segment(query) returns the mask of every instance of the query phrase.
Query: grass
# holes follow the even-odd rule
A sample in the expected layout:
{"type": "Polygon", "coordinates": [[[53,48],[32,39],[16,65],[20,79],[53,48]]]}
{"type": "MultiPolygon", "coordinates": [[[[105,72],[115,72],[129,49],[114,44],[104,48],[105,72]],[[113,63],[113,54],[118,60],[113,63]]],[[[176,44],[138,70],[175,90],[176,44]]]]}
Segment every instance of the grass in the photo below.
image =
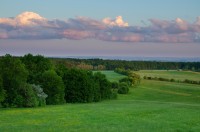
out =
{"type": "MultiPolygon", "coordinates": [[[[78,131],[89,132],[93,132],[97,131],[102,132],[131,131],[135,131],[144,132],[148,131],[157,132],[181,131],[185,132],[192,131],[196,132],[200,131],[200,89],[199,85],[183,84],[167,82],[143,80],[138,88],[131,88],[129,94],[125,95],[119,95],[118,100],[109,100],[97,103],[75,104],[70,104],[32,108],[22,108],[4,109],[0,109],[0,132],[15,131],[15,132],[28,131],[66,131],[73,132],[78,131]]],[[[103,71],[111,81],[115,81],[124,76],[122,76],[111,71],[103,71]]]]}
{"type": "MultiPolygon", "coordinates": [[[[117,82],[121,79],[127,76],[123,75],[121,75],[112,71],[101,71],[101,73],[105,74],[108,79],[113,82],[115,82],[113,81],[117,82]]],[[[94,71],[97,72],[99,71],[94,71]]]]}
{"type": "Polygon", "coordinates": [[[143,76],[156,77],[161,77],[169,79],[170,79],[174,78],[173,79],[182,81],[186,79],[198,81],[200,81],[200,74],[199,72],[185,71],[169,70],[139,70],[141,71],[136,71],[136,73],[140,74],[143,78],[143,76]]]}

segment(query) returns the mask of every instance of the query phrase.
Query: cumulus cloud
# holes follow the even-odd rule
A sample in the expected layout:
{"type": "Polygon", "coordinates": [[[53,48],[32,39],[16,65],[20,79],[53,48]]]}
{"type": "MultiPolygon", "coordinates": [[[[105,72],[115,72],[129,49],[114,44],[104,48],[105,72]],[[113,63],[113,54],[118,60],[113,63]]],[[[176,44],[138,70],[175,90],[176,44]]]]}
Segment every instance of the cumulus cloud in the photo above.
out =
{"type": "Polygon", "coordinates": [[[123,27],[127,27],[130,25],[126,22],[124,22],[122,16],[117,16],[116,19],[112,19],[108,17],[109,18],[104,18],[102,21],[103,23],[109,26],[116,26],[123,27]]]}
{"type": "Polygon", "coordinates": [[[170,21],[168,20],[150,19],[150,25],[140,26],[131,26],[123,20],[122,16],[119,16],[114,19],[108,17],[101,20],[97,20],[86,17],[70,18],[66,20],[61,20],[57,19],[49,20],[43,17],[36,13],[32,12],[25,12],[13,18],[0,18],[0,39],[61,39],[63,38],[76,40],[87,39],[89,38],[102,40],[106,41],[127,42],[158,42],[181,43],[196,42],[200,42],[200,17],[198,17],[194,23],[190,23],[180,18],[175,19],[170,21]]]}

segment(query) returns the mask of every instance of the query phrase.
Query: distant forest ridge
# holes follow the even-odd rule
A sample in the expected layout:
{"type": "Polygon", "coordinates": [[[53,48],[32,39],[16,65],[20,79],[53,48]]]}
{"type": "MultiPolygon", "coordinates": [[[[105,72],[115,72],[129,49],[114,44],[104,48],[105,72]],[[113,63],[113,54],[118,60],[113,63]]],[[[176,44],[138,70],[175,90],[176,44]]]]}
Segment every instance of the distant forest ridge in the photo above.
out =
{"type": "Polygon", "coordinates": [[[82,59],[96,59],[111,60],[119,60],[134,61],[153,61],[168,62],[200,62],[200,57],[142,57],[126,56],[57,56],[55,57],[53,56],[48,58],[67,58],[82,59]]]}
{"type": "MultiPolygon", "coordinates": [[[[182,58],[182,62],[177,60],[179,58],[175,58],[173,59],[178,61],[169,61],[170,58],[163,58],[162,61],[158,58],[154,60],[151,57],[147,58],[140,59],[136,57],[132,57],[136,59],[135,60],[131,60],[127,56],[126,60],[121,57],[116,57],[118,56],[113,57],[103,56],[67,56],[66,58],[64,57],[45,57],[51,60],[54,64],[63,64],[67,67],[70,68],[77,68],[87,70],[114,70],[117,68],[121,68],[127,70],[127,69],[136,71],[139,70],[188,70],[193,71],[200,72],[200,62],[200,58],[193,58],[193,62],[191,58],[182,58]]],[[[21,58],[23,57],[18,57],[21,58]]]]}
{"type": "MultiPolygon", "coordinates": [[[[122,60],[129,61],[149,61],[166,62],[200,62],[200,57],[140,57],[136,56],[138,57],[132,56],[98,56],[94,55],[96,56],[82,55],[84,56],[76,55],[59,56],[50,56],[42,55],[45,56],[47,58],[57,58],[62,59],[60,58],[65,59],[94,59],[111,60],[120,60],[124,61],[122,60]]],[[[11,55],[17,57],[23,57],[21,56],[15,55],[11,55]]],[[[5,55],[0,55],[0,57],[4,56],[5,55]]],[[[38,55],[37,53],[36,55],[38,55]]]]}
{"type": "Polygon", "coordinates": [[[75,67],[78,68],[88,70],[114,70],[117,68],[121,68],[127,70],[132,70],[136,71],[141,70],[188,70],[198,72],[200,71],[200,62],[171,62],[153,61],[133,61],[121,60],[95,59],[96,58],[91,59],[87,59],[71,58],[51,58],[51,60],[55,63],[61,63],[65,65],[66,67],[71,68],[75,67]]]}

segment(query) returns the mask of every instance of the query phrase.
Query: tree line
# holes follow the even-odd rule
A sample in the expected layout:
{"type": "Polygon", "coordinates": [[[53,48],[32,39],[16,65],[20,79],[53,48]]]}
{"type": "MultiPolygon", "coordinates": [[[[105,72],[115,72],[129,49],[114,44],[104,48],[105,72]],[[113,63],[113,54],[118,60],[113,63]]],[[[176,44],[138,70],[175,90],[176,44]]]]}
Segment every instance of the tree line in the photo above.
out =
{"type": "Polygon", "coordinates": [[[123,68],[127,70],[128,69],[137,71],[138,70],[179,70],[179,69],[186,70],[196,71],[199,72],[200,70],[200,62],[169,62],[151,61],[135,61],[117,60],[112,60],[94,59],[83,59],[65,58],[51,58],[55,64],[56,63],[62,62],[68,67],[72,67],[77,66],[81,69],[100,70],[114,70],[117,68],[123,68]]]}
{"type": "Polygon", "coordinates": [[[184,83],[192,84],[196,84],[200,85],[200,81],[187,79],[183,80],[179,80],[171,78],[171,79],[160,77],[154,77],[148,76],[144,76],[143,79],[150,80],[163,81],[171,82],[184,83]]]}
{"type": "Polygon", "coordinates": [[[65,64],[61,62],[59,63],[55,63],[51,60],[40,55],[33,56],[32,54],[28,54],[22,57],[14,57],[8,54],[0,58],[0,105],[3,107],[32,107],[48,105],[55,104],[74,103],[79,102],[83,103],[88,102],[98,102],[107,99],[117,98],[116,90],[113,90],[112,83],[108,81],[105,75],[98,72],[94,73],[91,71],[78,69],[73,67],[67,68],[65,64]]]}

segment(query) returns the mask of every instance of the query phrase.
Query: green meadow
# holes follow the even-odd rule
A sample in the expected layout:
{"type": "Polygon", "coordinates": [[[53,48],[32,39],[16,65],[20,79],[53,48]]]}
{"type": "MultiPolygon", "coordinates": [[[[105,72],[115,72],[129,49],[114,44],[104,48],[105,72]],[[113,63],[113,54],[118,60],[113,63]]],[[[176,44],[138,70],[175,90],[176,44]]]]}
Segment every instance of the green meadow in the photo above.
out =
{"type": "MultiPolygon", "coordinates": [[[[108,81],[115,82],[116,81],[117,82],[121,79],[127,76],[116,73],[112,71],[102,71],[100,72],[106,75],[106,77],[110,80],[108,81]]],[[[94,71],[97,72],[99,71],[94,71]]]]}
{"type": "Polygon", "coordinates": [[[186,79],[198,81],[200,81],[200,73],[198,72],[189,71],[185,71],[169,70],[139,70],[141,71],[137,71],[135,72],[141,75],[141,77],[145,76],[150,77],[160,77],[169,79],[173,79],[182,81],[186,79]]]}
{"type": "MultiPolygon", "coordinates": [[[[0,132],[4,132],[13,131],[17,132],[30,131],[62,131],[73,132],[77,131],[86,132],[128,132],[144,132],[148,131],[157,132],[199,132],[200,130],[200,85],[178,83],[174,82],[165,82],[150,80],[142,80],[140,85],[136,88],[130,88],[129,94],[125,95],[119,95],[117,100],[107,100],[102,102],[96,103],[70,104],[31,108],[0,108],[0,132]]],[[[200,73],[177,71],[138,71],[142,75],[157,75],[160,77],[165,77],[183,79],[190,77],[194,79],[199,79],[200,73]]],[[[102,71],[110,81],[116,81],[125,77],[112,71],[102,71]]]]}

